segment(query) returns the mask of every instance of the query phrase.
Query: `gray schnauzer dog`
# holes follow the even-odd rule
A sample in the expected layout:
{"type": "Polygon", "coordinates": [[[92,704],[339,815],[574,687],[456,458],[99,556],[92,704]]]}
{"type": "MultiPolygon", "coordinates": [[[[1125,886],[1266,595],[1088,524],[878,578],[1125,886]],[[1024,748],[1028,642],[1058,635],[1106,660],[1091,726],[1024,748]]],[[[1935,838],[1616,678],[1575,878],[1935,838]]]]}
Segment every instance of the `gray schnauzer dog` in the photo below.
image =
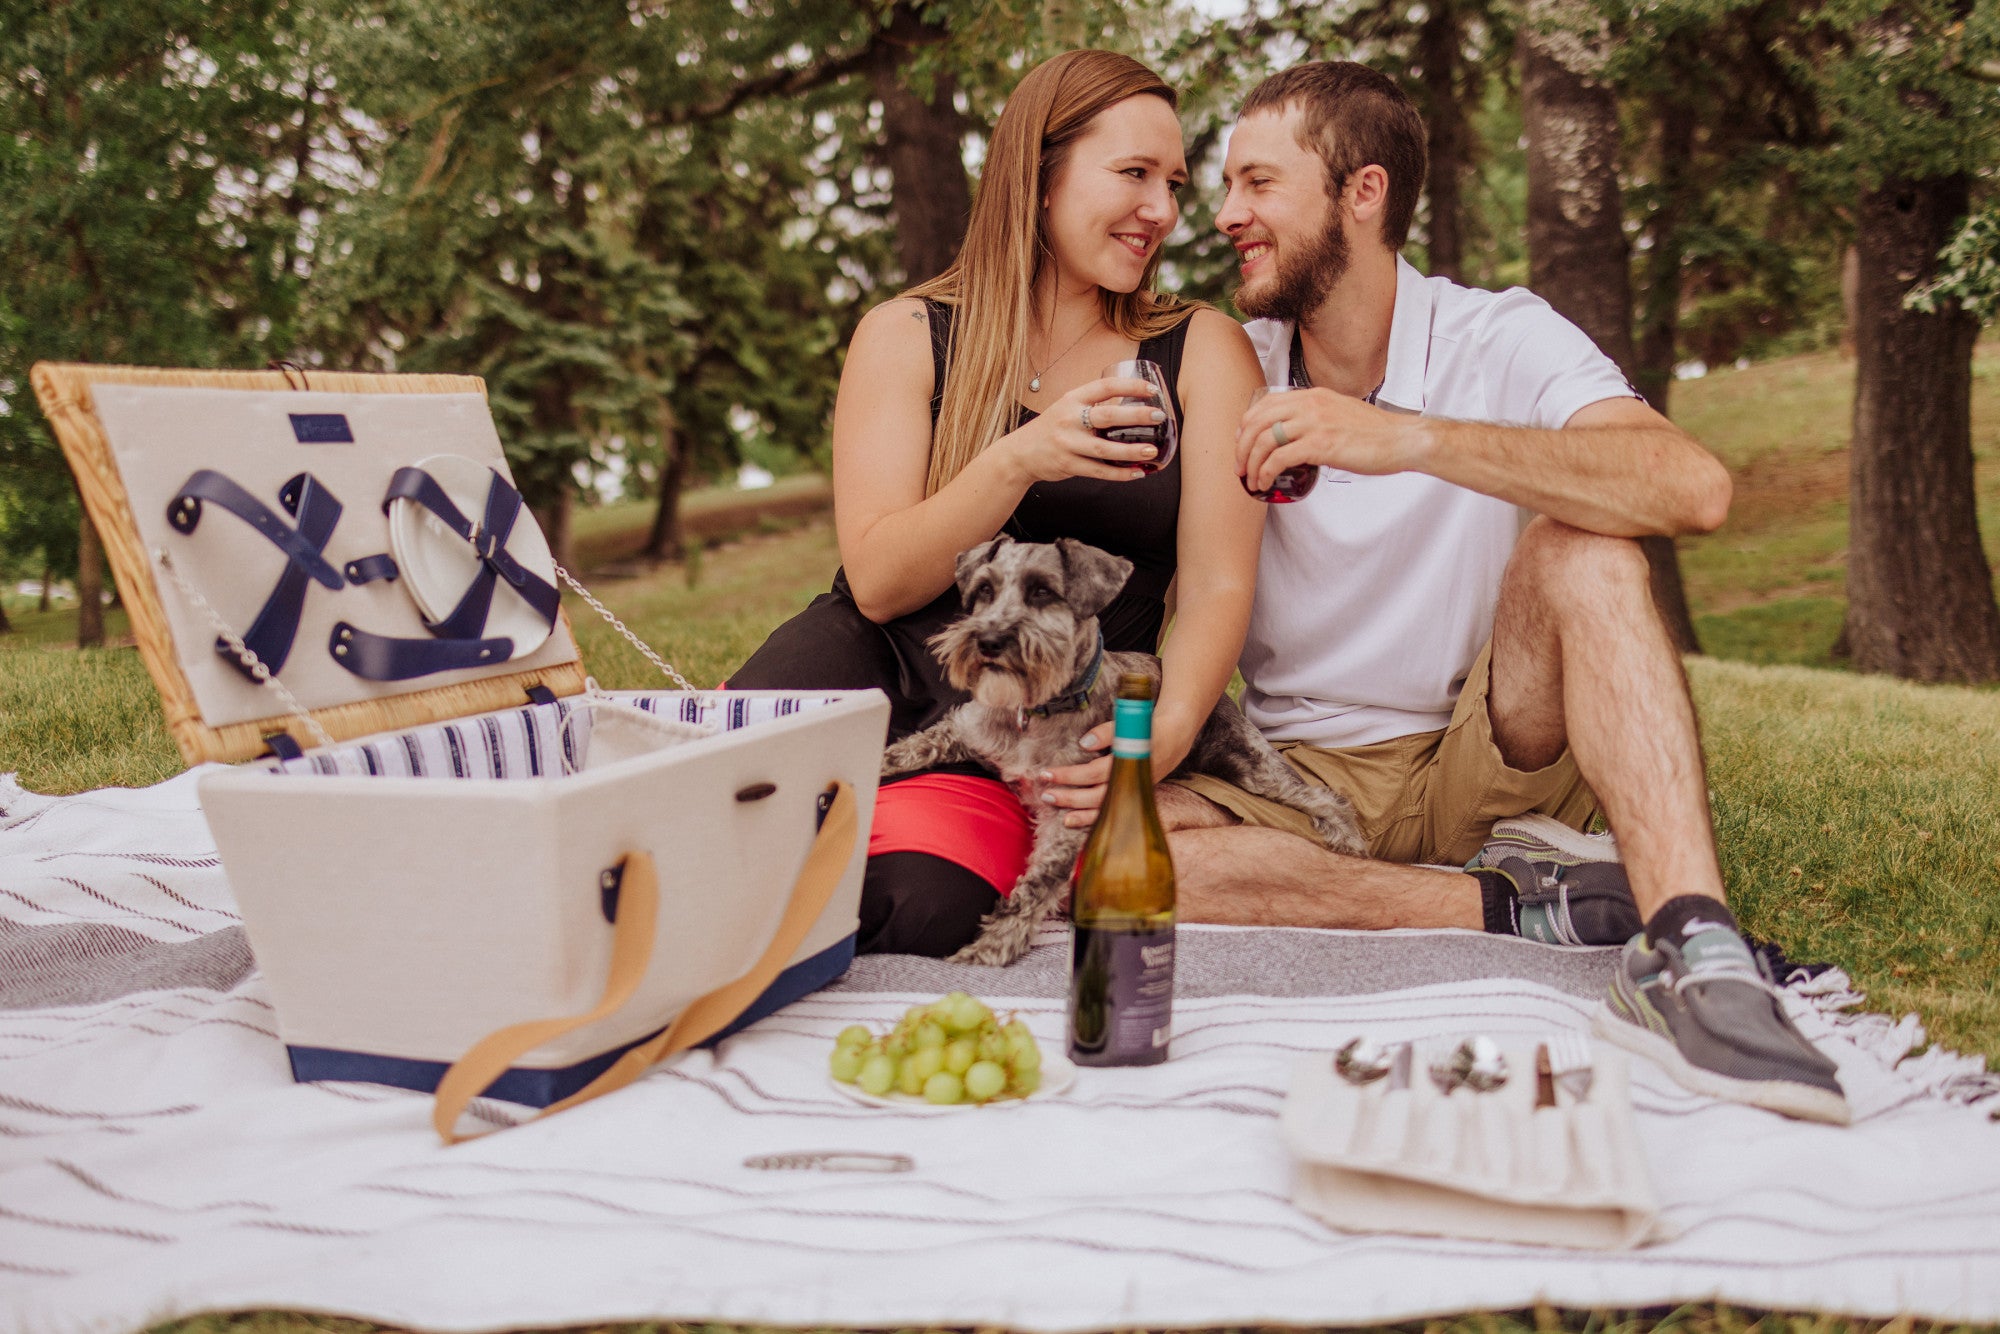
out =
{"type": "MultiPolygon", "coordinates": [[[[1161,665],[1153,654],[1104,651],[1096,615],[1117,595],[1133,569],[1131,562],[1069,538],[1048,545],[1019,543],[1004,535],[959,555],[955,578],[967,613],[929,641],[949,680],[973,698],[927,729],[890,746],[883,759],[884,777],[974,759],[997,770],[1035,817],[1035,839],[1027,867],[1007,898],[983,920],[980,936],[952,957],[960,962],[1003,966],[1022,956],[1037,924],[1060,906],[1088,830],[1067,828],[1063,810],[1042,802],[1041,771],[1097,758],[1078,744],[1086,732],[1111,717],[1120,675],[1140,672],[1159,682],[1161,665]]],[[[1351,805],[1341,794],[1305,782],[1265,741],[1226,695],[1220,698],[1176,774],[1206,773],[1307,814],[1320,842],[1333,852],[1362,857],[1366,850],[1351,805]]]]}

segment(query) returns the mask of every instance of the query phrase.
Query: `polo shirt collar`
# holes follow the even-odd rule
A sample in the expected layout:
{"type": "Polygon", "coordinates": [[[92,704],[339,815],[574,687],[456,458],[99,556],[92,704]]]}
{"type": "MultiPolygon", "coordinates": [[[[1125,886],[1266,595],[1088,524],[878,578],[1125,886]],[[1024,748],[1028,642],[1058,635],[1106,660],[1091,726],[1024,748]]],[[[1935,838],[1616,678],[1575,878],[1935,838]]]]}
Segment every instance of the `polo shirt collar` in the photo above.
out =
{"type": "Polygon", "coordinates": [[[1425,384],[1430,351],[1433,314],[1433,290],[1427,279],[1399,254],[1396,260],[1397,283],[1384,379],[1376,398],[1378,404],[1420,414],[1425,407],[1425,384]]]}

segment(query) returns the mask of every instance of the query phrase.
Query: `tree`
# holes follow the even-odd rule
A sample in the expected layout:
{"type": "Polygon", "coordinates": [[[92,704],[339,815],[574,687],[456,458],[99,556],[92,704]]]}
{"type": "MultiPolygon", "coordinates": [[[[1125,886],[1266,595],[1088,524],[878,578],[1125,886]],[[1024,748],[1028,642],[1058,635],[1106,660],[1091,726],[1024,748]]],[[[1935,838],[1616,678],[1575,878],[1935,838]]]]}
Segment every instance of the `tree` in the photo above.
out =
{"type": "Polygon", "coordinates": [[[1792,48],[1840,134],[1819,162],[1823,171],[1860,186],[1854,217],[1858,272],[1855,305],[1856,386],[1850,466],[1850,530],[1845,637],[1855,667],[1923,681],[2000,681],[2000,610],[1978,528],[1970,431],[1971,358],[1979,321],[1957,296],[1932,283],[1944,276],[1939,256],[1966,220],[1974,178],[2000,161],[2000,92],[1989,73],[2000,54],[2000,12],[1956,0],[1908,0],[1892,7],[1831,0],[1810,14],[1792,48]]]}
{"type": "Polygon", "coordinates": [[[0,491],[7,493],[11,542],[32,529],[49,565],[73,561],[76,547],[48,535],[57,514],[85,548],[76,570],[82,606],[80,641],[101,642],[100,567],[53,440],[28,397],[28,364],[38,358],[201,366],[262,360],[288,342],[297,292],[309,260],[299,247],[303,219],[318,203],[315,163],[346,152],[343,128],[327,116],[328,97],[310,14],[274,0],[177,1],[87,9],[8,0],[0,5],[0,310],[21,335],[0,340],[0,491]]]}
{"type": "MultiPolygon", "coordinates": [[[[1620,131],[1616,93],[1603,76],[1610,56],[1611,33],[1594,0],[1530,0],[1519,33],[1523,113],[1528,149],[1528,239],[1531,287],[1599,344],[1630,380],[1636,365],[1631,316],[1630,262],[1618,168],[1620,131]]],[[[1677,647],[1684,652],[1700,652],[1684,594],[1673,539],[1666,537],[1641,538],[1651,572],[1654,600],[1677,647]]]]}

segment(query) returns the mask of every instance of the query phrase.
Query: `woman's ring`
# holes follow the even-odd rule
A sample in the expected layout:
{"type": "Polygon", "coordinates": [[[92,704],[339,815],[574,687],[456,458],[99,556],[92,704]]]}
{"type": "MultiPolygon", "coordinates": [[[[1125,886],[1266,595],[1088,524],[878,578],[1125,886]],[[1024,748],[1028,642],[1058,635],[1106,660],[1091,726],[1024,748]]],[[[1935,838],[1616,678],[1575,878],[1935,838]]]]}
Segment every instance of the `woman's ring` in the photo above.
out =
{"type": "Polygon", "coordinates": [[[1281,447],[1288,445],[1290,441],[1285,429],[1285,423],[1282,419],[1273,423],[1272,431],[1275,442],[1281,447]]]}
{"type": "Polygon", "coordinates": [[[1093,430],[1090,419],[1091,405],[1086,404],[1082,406],[1080,414],[1082,427],[1087,431],[1093,430]]]}

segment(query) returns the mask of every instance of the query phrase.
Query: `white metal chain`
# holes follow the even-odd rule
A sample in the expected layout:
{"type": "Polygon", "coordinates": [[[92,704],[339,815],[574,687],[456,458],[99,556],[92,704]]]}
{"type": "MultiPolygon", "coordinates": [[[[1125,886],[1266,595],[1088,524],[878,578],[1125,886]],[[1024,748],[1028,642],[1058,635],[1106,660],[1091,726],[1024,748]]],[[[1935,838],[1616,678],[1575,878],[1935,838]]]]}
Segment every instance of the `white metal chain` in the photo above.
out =
{"type": "Polygon", "coordinates": [[[683,690],[693,694],[704,695],[708,693],[693,685],[626,626],[624,622],[578,581],[561,564],[554,564],[554,571],[561,581],[577,594],[643,656],[683,690]]]}
{"type": "Polygon", "coordinates": [[[229,625],[200,592],[176,567],[165,549],[156,549],[154,557],[187,601],[207,618],[214,630],[256,682],[274,692],[289,713],[302,723],[320,747],[332,747],[336,742],[319,722],[229,625]]]}

